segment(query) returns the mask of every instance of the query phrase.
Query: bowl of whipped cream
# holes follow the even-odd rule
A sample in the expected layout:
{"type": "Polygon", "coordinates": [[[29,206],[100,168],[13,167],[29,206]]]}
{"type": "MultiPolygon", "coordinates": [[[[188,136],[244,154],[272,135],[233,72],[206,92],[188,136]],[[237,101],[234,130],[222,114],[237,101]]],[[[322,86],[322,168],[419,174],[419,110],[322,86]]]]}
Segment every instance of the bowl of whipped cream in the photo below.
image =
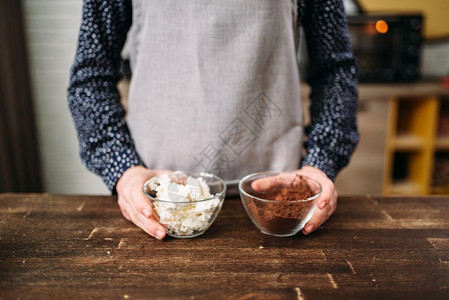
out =
{"type": "Polygon", "coordinates": [[[176,238],[190,238],[198,236],[202,234],[212,225],[221,209],[226,193],[226,185],[223,180],[213,174],[177,171],[152,178],[143,185],[143,191],[156,215],[157,221],[164,226],[167,234],[176,238]]]}

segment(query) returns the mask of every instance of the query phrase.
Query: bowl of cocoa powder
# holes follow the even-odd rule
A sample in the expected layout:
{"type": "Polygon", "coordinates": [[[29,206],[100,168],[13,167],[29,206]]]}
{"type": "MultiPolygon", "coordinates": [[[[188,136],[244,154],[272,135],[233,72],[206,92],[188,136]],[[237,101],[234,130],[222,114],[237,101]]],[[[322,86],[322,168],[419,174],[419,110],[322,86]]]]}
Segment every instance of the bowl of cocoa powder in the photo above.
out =
{"type": "Polygon", "coordinates": [[[261,232],[265,234],[282,237],[291,236],[297,234],[311,218],[316,208],[316,199],[320,196],[322,189],[320,184],[314,179],[291,172],[259,172],[244,177],[239,183],[239,191],[243,205],[248,215],[252,221],[261,232]]]}

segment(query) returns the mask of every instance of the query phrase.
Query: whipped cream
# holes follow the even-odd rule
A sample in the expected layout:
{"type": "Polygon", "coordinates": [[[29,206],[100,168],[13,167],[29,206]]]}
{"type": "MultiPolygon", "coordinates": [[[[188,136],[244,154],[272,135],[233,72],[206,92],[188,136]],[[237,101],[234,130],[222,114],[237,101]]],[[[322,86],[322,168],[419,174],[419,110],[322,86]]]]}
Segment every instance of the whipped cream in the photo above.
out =
{"type": "Polygon", "coordinates": [[[175,235],[182,236],[190,235],[197,231],[201,231],[207,228],[211,218],[217,208],[220,204],[220,199],[210,193],[210,188],[202,177],[192,177],[178,171],[171,174],[165,174],[157,178],[149,184],[150,189],[156,192],[156,199],[164,201],[154,201],[154,209],[158,216],[161,224],[165,225],[168,230],[175,235]],[[207,201],[201,201],[199,200],[211,199],[207,201]]]}

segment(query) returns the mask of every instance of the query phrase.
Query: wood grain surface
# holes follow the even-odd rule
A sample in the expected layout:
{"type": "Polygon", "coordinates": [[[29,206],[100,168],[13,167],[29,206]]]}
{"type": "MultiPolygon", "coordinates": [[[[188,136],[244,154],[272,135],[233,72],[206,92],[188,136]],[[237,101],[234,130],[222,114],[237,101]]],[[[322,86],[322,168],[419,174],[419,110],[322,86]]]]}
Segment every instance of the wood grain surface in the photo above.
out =
{"type": "Polygon", "coordinates": [[[338,210],[326,224],[310,236],[297,235],[289,238],[272,237],[260,233],[247,217],[239,199],[227,199],[217,220],[204,235],[191,239],[176,239],[167,237],[163,242],[150,237],[122,217],[113,196],[61,196],[41,194],[1,194],[0,199],[0,299],[96,298],[124,299],[309,299],[449,299],[449,197],[420,197],[414,198],[363,196],[340,197],[338,210]]]}

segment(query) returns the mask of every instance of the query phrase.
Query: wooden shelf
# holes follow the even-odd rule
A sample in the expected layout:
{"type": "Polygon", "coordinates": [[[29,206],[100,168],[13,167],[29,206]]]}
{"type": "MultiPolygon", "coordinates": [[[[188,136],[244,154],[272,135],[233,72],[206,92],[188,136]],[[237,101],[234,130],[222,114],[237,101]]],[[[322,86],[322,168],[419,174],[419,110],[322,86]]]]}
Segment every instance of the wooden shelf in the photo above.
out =
{"type": "Polygon", "coordinates": [[[401,181],[395,182],[391,185],[391,193],[393,194],[414,195],[419,195],[423,194],[423,193],[422,189],[418,183],[406,180],[405,181],[401,181]]]}
{"type": "Polygon", "coordinates": [[[421,150],[425,148],[425,140],[421,137],[417,135],[413,134],[401,134],[396,137],[393,142],[395,151],[396,150],[403,151],[408,151],[421,150]]]}
{"type": "Polygon", "coordinates": [[[449,185],[445,186],[433,186],[431,189],[431,193],[434,194],[444,194],[449,195],[449,185]]]}
{"type": "MultiPolygon", "coordinates": [[[[408,95],[398,95],[391,98],[389,105],[389,112],[387,130],[387,141],[385,167],[384,167],[383,190],[385,194],[423,195],[431,193],[431,188],[435,150],[436,132],[436,128],[439,112],[439,107],[440,99],[435,95],[419,96],[412,94],[408,95]]],[[[440,141],[441,145],[445,145],[445,141],[440,141]]]]}
{"type": "MultiPolygon", "coordinates": [[[[388,122],[386,136],[385,158],[383,180],[383,194],[392,194],[420,195],[427,194],[449,194],[449,173],[448,169],[449,159],[449,89],[439,86],[422,84],[397,86],[391,86],[384,97],[389,95],[388,122]]],[[[375,88],[373,85],[373,93],[375,88]]]]}
{"type": "Polygon", "coordinates": [[[448,150],[449,152],[449,137],[440,137],[435,140],[435,149],[438,150],[448,150]]]}

